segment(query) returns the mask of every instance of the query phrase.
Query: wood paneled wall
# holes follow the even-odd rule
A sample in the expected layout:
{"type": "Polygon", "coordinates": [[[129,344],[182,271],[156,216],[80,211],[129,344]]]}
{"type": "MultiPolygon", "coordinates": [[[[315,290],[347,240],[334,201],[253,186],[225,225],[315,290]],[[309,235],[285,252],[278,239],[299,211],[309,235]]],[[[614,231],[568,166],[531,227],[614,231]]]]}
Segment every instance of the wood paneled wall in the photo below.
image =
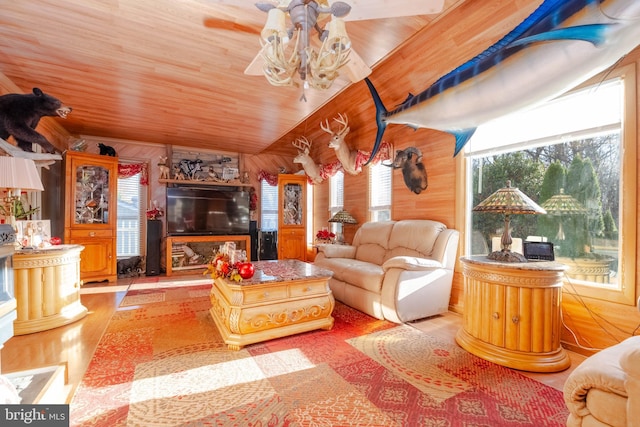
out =
{"type": "MultiPolygon", "coordinates": [[[[426,88],[436,79],[479,53],[487,46],[496,41],[519,23],[539,5],[539,1],[524,0],[501,2],[489,5],[484,2],[467,2],[425,31],[421,32],[414,40],[394,53],[391,58],[378,65],[370,77],[388,109],[405,100],[408,92],[417,93],[426,88]]],[[[426,129],[413,130],[399,125],[389,125],[385,134],[385,140],[393,144],[395,150],[415,146],[422,150],[429,180],[429,188],[419,195],[412,194],[404,185],[400,171],[393,172],[393,219],[424,218],[439,220],[448,226],[461,229],[458,210],[465,208],[461,200],[456,200],[456,189],[463,185],[462,177],[456,176],[456,164],[458,160],[453,158],[454,140],[451,135],[426,129]]],[[[562,340],[567,346],[575,342],[574,333],[583,348],[605,348],[639,331],[640,315],[635,306],[612,303],[571,295],[569,289],[565,289],[563,311],[565,326],[562,332],[562,340]]],[[[320,164],[335,160],[334,152],[326,147],[330,137],[319,128],[320,121],[345,112],[352,130],[346,138],[353,149],[369,150],[375,138],[374,109],[372,100],[364,83],[358,83],[319,110],[281,139],[279,149],[298,136],[304,135],[314,142],[311,154],[320,164]]],[[[367,170],[356,176],[345,176],[345,207],[360,223],[367,220],[367,170]]],[[[328,185],[324,183],[316,186],[314,211],[316,218],[314,230],[324,226],[328,201],[328,185]]],[[[456,270],[450,306],[454,311],[464,311],[462,274],[456,270]]],[[[640,71],[640,47],[627,57],[624,63],[634,62],[640,71]]],[[[636,295],[640,295],[638,280],[640,265],[637,261],[635,282],[624,285],[636,288],[636,295]]],[[[346,227],[346,241],[351,241],[357,227],[346,227]]],[[[590,352],[576,347],[577,351],[590,352]]]]}
{"type": "MultiPolygon", "coordinates": [[[[496,41],[530,14],[540,2],[535,0],[512,0],[488,4],[480,1],[466,2],[417,36],[410,43],[376,66],[371,78],[388,108],[403,101],[409,92],[416,93],[426,88],[437,79],[496,41]]],[[[454,141],[451,135],[425,129],[414,130],[398,125],[389,125],[384,139],[393,144],[395,150],[415,146],[422,150],[429,180],[429,188],[418,196],[404,186],[400,170],[393,173],[393,219],[424,218],[439,220],[451,227],[459,227],[456,212],[464,206],[456,198],[456,189],[464,184],[456,174],[456,161],[453,157],[454,141]]],[[[260,188],[255,175],[262,169],[275,173],[280,166],[294,172],[300,168],[291,162],[296,153],[290,142],[303,135],[313,142],[311,156],[319,163],[325,164],[335,160],[335,153],[326,146],[330,136],[320,129],[320,122],[344,112],[348,117],[351,131],[346,138],[352,149],[371,150],[375,137],[375,111],[365,83],[361,82],[350,87],[336,98],[318,110],[283,137],[262,154],[245,157],[243,166],[251,172],[251,180],[260,188]]],[[[565,323],[572,331],[563,328],[562,339],[565,344],[575,343],[574,334],[585,347],[602,348],[613,344],[632,334],[640,322],[640,314],[634,306],[616,304],[569,295],[568,291],[564,294],[563,315],[565,323]]],[[[367,221],[367,169],[361,175],[345,175],[345,208],[361,223],[367,221]]],[[[326,225],[328,202],[328,182],[314,186],[314,231],[326,225]]],[[[450,305],[453,310],[462,312],[462,278],[460,272],[456,271],[450,305]]],[[[640,70],[640,49],[636,49],[624,62],[634,62],[640,70]]],[[[345,231],[346,241],[351,240],[358,226],[346,226],[345,231]]],[[[634,287],[639,295],[638,276],[640,264],[636,267],[636,281],[624,285],[634,287]]],[[[156,162],[155,153],[150,162],[156,162]]]]}

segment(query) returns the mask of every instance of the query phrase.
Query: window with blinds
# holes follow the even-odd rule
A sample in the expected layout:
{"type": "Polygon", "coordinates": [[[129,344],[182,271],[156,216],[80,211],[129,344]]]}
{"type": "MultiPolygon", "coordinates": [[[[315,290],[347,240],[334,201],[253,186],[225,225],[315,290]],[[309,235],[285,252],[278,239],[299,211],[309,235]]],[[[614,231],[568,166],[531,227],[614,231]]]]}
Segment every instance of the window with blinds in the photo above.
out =
{"type": "Polygon", "coordinates": [[[380,162],[369,167],[369,201],[370,221],[386,221],[391,220],[391,202],[392,168],[384,165],[380,162]]]}
{"type": "Polygon", "coordinates": [[[276,186],[269,185],[266,180],[261,180],[261,190],[260,229],[263,231],[276,231],[278,227],[278,187],[276,186]]]}
{"type": "Polygon", "coordinates": [[[127,178],[118,178],[117,191],[117,257],[122,257],[120,258],[143,255],[144,241],[143,225],[146,217],[146,197],[143,197],[143,190],[140,184],[140,173],[127,178]]]}
{"type": "MultiPolygon", "coordinates": [[[[344,205],[344,172],[339,171],[329,179],[330,190],[329,199],[330,197],[329,209],[330,211],[329,218],[333,217],[336,213],[343,209],[344,205]]],[[[332,232],[337,233],[339,232],[338,227],[339,223],[330,223],[330,227],[332,232]]]]}

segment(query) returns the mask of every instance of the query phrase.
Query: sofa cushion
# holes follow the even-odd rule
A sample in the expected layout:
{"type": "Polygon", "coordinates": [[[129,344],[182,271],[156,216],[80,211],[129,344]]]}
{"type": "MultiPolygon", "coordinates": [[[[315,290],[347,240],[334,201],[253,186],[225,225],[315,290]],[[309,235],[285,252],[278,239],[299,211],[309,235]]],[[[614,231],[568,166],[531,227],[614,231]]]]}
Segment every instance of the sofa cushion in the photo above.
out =
{"type": "Polygon", "coordinates": [[[422,271],[432,269],[439,269],[444,267],[442,263],[436,260],[426,258],[403,256],[398,256],[388,259],[382,266],[385,271],[391,268],[399,268],[404,270],[417,271],[422,271]]]}
{"type": "Polygon", "coordinates": [[[329,244],[318,244],[318,251],[324,254],[328,258],[355,258],[356,248],[349,245],[329,244]]]}
{"type": "Polygon", "coordinates": [[[342,258],[325,258],[315,265],[333,271],[333,279],[349,283],[351,285],[377,293],[380,292],[384,275],[384,272],[381,266],[354,259],[342,258]]]}
{"type": "Polygon", "coordinates": [[[366,262],[381,266],[385,258],[387,252],[389,237],[394,225],[393,221],[385,222],[369,222],[362,225],[358,230],[354,238],[353,245],[357,247],[356,255],[356,259],[366,262]]]}
{"type": "Polygon", "coordinates": [[[440,233],[446,229],[446,226],[440,222],[428,220],[404,220],[395,223],[391,232],[387,246],[389,250],[385,260],[393,257],[400,256],[430,257],[432,255],[435,242],[440,233]]]}
{"type": "Polygon", "coordinates": [[[627,397],[593,387],[588,393],[586,397],[586,407],[591,415],[598,420],[606,425],[626,425],[627,397]]]}

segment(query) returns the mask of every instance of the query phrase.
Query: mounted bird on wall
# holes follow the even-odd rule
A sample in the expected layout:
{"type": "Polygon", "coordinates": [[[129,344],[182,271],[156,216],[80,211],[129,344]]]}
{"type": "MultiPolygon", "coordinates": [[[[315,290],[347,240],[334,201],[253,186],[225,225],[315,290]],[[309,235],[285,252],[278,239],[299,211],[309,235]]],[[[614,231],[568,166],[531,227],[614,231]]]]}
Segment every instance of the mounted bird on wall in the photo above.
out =
{"type": "Polygon", "coordinates": [[[561,94],[614,65],[624,56],[640,44],[640,0],[546,0],[530,16],[498,42],[476,57],[443,76],[427,89],[415,96],[411,95],[393,111],[387,111],[372,82],[365,79],[375,103],[378,130],[369,161],[374,157],[381,143],[387,124],[404,124],[413,128],[430,128],[454,134],[456,140],[454,156],[462,149],[480,125],[515,111],[536,106],[561,94]]]}

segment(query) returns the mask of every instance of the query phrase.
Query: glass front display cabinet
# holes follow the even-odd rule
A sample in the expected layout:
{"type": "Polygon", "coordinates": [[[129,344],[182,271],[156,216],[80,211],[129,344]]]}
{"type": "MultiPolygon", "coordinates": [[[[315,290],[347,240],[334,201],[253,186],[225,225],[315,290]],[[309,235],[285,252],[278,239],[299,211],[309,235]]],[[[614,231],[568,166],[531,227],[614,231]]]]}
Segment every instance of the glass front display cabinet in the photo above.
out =
{"type": "Polygon", "coordinates": [[[64,243],[81,245],[85,248],[81,254],[81,278],[83,282],[96,281],[117,281],[116,226],[116,207],[118,158],[80,152],[68,151],[65,156],[65,220],[64,243]]]}
{"type": "Polygon", "coordinates": [[[297,259],[302,261],[306,261],[306,193],[307,179],[306,175],[279,174],[278,177],[278,198],[279,202],[278,221],[278,259],[297,259]]]}

